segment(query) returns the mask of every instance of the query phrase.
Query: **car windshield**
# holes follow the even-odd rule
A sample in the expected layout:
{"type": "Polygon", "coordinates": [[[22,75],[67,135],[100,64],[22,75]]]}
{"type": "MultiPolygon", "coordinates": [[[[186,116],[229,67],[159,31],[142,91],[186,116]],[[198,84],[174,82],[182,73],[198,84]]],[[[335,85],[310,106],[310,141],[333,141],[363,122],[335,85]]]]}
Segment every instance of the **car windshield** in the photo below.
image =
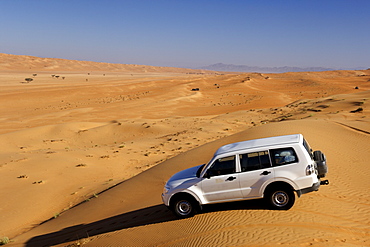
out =
{"type": "Polygon", "coordinates": [[[206,164],[202,164],[204,165],[201,165],[198,169],[196,173],[196,175],[199,179],[201,173],[203,170],[206,164]]]}
{"type": "Polygon", "coordinates": [[[204,172],[209,165],[212,160],[212,158],[208,163],[204,164],[198,169],[197,173],[197,177],[199,177],[201,173],[202,174],[204,172]]]}

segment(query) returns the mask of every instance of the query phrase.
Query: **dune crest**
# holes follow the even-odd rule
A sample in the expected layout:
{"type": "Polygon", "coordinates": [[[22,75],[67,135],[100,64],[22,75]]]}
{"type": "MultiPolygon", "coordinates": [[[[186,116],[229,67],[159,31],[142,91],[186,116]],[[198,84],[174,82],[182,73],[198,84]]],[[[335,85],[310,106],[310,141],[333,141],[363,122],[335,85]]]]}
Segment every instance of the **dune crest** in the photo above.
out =
{"type": "Polygon", "coordinates": [[[198,70],[169,67],[160,67],[144,65],[128,64],[107,63],[101,62],[84,61],[52,58],[44,58],[22,55],[15,55],[0,53],[0,61],[3,61],[0,65],[0,71],[53,71],[51,72],[59,71],[89,71],[87,72],[96,71],[123,72],[132,73],[151,73],[156,72],[163,73],[161,72],[172,73],[213,73],[206,70],[198,70]]]}

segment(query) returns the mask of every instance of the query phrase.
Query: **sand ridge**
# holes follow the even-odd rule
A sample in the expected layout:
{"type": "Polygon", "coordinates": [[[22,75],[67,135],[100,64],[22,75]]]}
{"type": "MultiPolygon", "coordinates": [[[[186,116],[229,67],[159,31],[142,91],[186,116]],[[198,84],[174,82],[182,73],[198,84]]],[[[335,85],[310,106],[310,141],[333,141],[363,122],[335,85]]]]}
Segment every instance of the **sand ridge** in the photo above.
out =
{"type": "Polygon", "coordinates": [[[182,73],[186,72],[191,73],[204,73],[204,70],[198,70],[169,67],[161,67],[144,65],[128,64],[118,64],[98,62],[72,60],[53,58],[43,58],[31,56],[20,55],[16,55],[0,53],[0,58],[2,62],[0,68],[3,71],[51,71],[55,72],[62,71],[66,72],[75,71],[106,71],[113,72],[117,71],[122,72],[136,73],[137,72],[141,73],[154,72],[172,72],[176,73],[178,72],[182,73]]]}
{"type": "Polygon", "coordinates": [[[204,72],[153,67],[153,71],[133,70],[116,65],[15,56],[0,54],[5,63],[0,71],[0,126],[0,173],[2,177],[0,196],[4,199],[0,207],[0,236],[8,236],[14,246],[65,245],[86,242],[91,246],[130,246],[254,245],[336,245],[340,244],[365,245],[369,243],[368,176],[366,165],[369,158],[369,125],[370,71],[337,71],[277,74],[204,72]],[[207,162],[218,147],[231,142],[290,133],[303,133],[314,148],[324,150],[329,160],[331,186],[324,187],[317,193],[303,196],[292,209],[286,212],[268,211],[259,201],[215,207],[191,219],[178,221],[161,203],[160,196],[165,181],[174,173],[182,169],[207,162]],[[23,82],[28,76],[34,79],[28,83],[23,82]],[[48,67],[49,62],[59,67],[48,67]],[[20,65],[21,60],[28,62],[20,65]]]}
{"type": "MultiPolygon", "coordinates": [[[[86,242],[91,241],[91,246],[103,246],[108,242],[114,246],[151,246],[155,245],[168,246],[217,245],[221,244],[232,245],[248,245],[252,242],[256,245],[265,245],[269,246],[279,244],[302,245],[335,245],[347,242],[352,244],[365,245],[369,240],[368,230],[369,222],[363,216],[369,213],[369,202],[367,197],[369,185],[368,173],[357,174],[367,163],[367,156],[358,157],[353,173],[350,177],[346,165],[353,160],[351,148],[358,142],[365,143],[369,141],[369,136],[331,122],[312,120],[287,121],[260,126],[210,143],[177,156],[102,194],[94,200],[66,212],[63,216],[34,229],[32,235],[48,231],[50,235],[44,235],[31,239],[28,244],[61,243],[71,240],[83,241],[72,236],[76,234],[81,236],[87,233],[91,236],[86,242]],[[267,210],[261,202],[255,201],[211,207],[202,214],[186,220],[176,220],[170,212],[162,205],[155,191],[160,192],[166,177],[176,171],[207,161],[209,152],[219,146],[228,143],[248,139],[271,136],[273,134],[287,134],[296,133],[301,130],[315,148],[323,149],[332,163],[330,177],[331,185],[321,188],[320,192],[309,194],[300,198],[292,210],[284,212],[267,210]],[[332,142],[340,143],[343,137],[351,141],[340,145],[333,146],[332,142]],[[108,200],[110,210],[102,210],[107,204],[108,200]],[[340,131],[342,135],[332,135],[340,131]],[[345,155],[336,155],[345,151],[345,155]],[[69,226],[63,230],[62,225],[69,226]],[[322,139],[317,139],[318,134],[322,139]],[[92,237],[98,232],[98,236],[92,237]]],[[[364,145],[358,152],[369,154],[369,146],[364,145]]]]}

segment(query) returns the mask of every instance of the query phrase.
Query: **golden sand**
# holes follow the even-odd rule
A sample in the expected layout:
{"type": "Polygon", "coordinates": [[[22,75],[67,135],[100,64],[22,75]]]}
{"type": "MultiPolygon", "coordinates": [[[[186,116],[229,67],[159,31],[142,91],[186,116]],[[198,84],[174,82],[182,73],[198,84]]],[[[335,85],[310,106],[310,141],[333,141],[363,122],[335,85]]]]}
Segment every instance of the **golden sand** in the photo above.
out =
{"type": "Polygon", "coordinates": [[[84,244],[91,246],[272,246],[280,245],[297,246],[332,246],[337,245],[370,246],[370,172],[369,168],[370,152],[370,71],[337,71],[275,74],[247,73],[229,73],[160,67],[98,63],[0,54],[0,176],[0,235],[11,239],[9,246],[39,246],[84,244]],[[319,191],[304,195],[298,199],[292,209],[287,211],[268,211],[260,201],[217,205],[190,219],[178,220],[162,205],[160,195],[167,179],[177,171],[207,162],[219,146],[232,142],[292,133],[302,133],[315,150],[323,150],[328,160],[330,185],[321,187],[319,191]]]}

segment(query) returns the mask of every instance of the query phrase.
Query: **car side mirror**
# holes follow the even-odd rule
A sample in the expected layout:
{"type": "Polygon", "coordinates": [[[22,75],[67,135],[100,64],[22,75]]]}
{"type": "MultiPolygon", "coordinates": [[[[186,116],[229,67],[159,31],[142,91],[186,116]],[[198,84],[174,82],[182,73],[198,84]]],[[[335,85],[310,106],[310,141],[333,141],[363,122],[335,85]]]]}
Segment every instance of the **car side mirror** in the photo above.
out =
{"type": "Polygon", "coordinates": [[[211,171],[207,170],[204,175],[203,178],[205,178],[210,179],[211,177],[210,172],[211,171]]]}

